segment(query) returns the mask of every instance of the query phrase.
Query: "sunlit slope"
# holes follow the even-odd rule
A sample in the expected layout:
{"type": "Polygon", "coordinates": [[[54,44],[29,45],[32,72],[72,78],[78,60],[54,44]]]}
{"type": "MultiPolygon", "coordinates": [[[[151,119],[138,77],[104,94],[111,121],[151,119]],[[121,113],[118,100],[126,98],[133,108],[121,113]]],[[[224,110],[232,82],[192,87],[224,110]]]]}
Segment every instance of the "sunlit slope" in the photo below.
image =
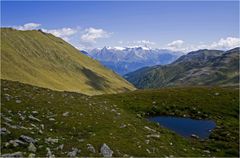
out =
{"type": "Polygon", "coordinates": [[[60,90],[80,92],[85,94],[92,95],[106,93],[115,93],[136,89],[131,84],[110,70],[109,70],[96,61],[79,52],[79,51],[65,41],[50,34],[47,34],[40,31],[20,31],[8,28],[1,28],[1,78],[4,79],[13,80],[31,84],[56,90],[60,90]]]}

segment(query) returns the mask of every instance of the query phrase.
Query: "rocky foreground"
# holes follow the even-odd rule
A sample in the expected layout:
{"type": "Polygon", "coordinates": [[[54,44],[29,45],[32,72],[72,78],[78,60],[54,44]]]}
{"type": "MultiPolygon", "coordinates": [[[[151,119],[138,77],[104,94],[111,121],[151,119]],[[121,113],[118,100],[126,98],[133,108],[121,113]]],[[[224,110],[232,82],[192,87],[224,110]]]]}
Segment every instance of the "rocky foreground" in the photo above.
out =
{"type": "MultiPolygon", "coordinates": [[[[163,112],[167,113],[166,109],[168,109],[170,115],[185,115],[185,117],[195,117],[190,113],[188,108],[185,110],[180,110],[177,104],[169,104],[167,101],[156,97],[155,93],[151,92],[152,98],[146,91],[146,98],[143,97],[141,92],[118,95],[111,95],[91,97],[77,93],[63,92],[59,92],[10,81],[2,80],[1,95],[1,157],[53,157],[100,156],[108,157],[115,156],[143,156],[147,157],[152,156],[209,156],[222,155],[237,156],[238,141],[237,128],[237,111],[233,112],[229,112],[225,109],[220,110],[219,114],[222,113],[222,117],[216,117],[217,121],[217,126],[216,133],[213,132],[209,140],[200,140],[196,137],[186,139],[154,123],[148,122],[144,117],[150,114],[163,112]],[[163,107],[158,103],[167,104],[163,107]],[[175,109],[170,107],[174,105],[175,109]],[[226,123],[225,119],[229,120],[226,123]],[[143,99],[144,101],[138,102],[143,99]]],[[[237,93],[229,90],[225,92],[214,90],[209,94],[213,101],[221,96],[227,96],[228,108],[232,106],[233,110],[237,110],[237,93]]],[[[195,111],[200,114],[195,116],[202,119],[207,117],[215,119],[213,107],[208,113],[202,106],[196,106],[195,111]]],[[[226,104],[223,100],[221,104],[226,104]]]]}

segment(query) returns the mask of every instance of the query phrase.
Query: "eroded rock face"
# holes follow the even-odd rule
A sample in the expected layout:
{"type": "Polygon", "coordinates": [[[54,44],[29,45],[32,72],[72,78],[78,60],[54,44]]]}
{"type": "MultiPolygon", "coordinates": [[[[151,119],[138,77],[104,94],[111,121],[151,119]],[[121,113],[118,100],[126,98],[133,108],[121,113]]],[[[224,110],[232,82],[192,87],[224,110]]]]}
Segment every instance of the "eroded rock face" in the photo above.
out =
{"type": "Polygon", "coordinates": [[[104,143],[101,147],[100,152],[101,150],[101,154],[105,157],[112,157],[113,151],[104,143]]]}

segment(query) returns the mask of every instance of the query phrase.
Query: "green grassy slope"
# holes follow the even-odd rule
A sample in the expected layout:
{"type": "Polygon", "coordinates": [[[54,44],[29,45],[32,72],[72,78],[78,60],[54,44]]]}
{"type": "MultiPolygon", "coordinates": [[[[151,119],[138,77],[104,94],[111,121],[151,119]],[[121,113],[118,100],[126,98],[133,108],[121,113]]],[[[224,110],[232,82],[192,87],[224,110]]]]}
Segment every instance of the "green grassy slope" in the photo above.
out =
{"type": "Polygon", "coordinates": [[[12,133],[3,135],[2,134],[1,147],[2,154],[22,151],[25,157],[32,153],[28,151],[28,144],[22,145],[15,147],[7,143],[18,138],[22,135],[30,136],[38,141],[34,144],[37,147],[36,156],[46,156],[48,147],[55,156],[66,156],[75,147],[82,151],[76,156],[101,156],[100,151],[101,144],[105,143],[114,151],[113,156],[140,156],[144,157],[159,156],[186,156],[190,157],[197,156],[238,156],[238,142],[239,138],[238,133],[238,90],[233,88],[201,88],[201,87],[138,91],[113,95],[88,96],[81,94],[69,92],[59,92],[10,81],[2,80],[1,93],[2,112],[1,113],[1,128],[5,128],[12,133]],[[149,122],[145,118],[150,114],[154,115],[158,114],[184,116],[195,118],[206,118],[215,120],[217,124],[217,128],[212,133],[209,140],[186,139],[154,123],[149,122]],[[49,138],[59,139],[57,143],[48,144],[44,139],[49,138]],[[96,151],[94,154],[87,149],[87,144],[92,144],[96,151]],[[40,120],[39,122],[29,118],[31,115],[40,120]],[[64,143],[63,150],[55,148],[64,143]],[[150,136],[159,134],[159,138],[150,136]],[[69,112],[67,116],[62,115],[67,112],[69,112]]]}
{"type": "Polygon", "coordinates": [[[90,95],[106,93],[111,93],[122,92],[136,89],[131,84],[110,70],[109,70],[96,61],[79,52],[79,51],[65,41],[50,34],[47,34],[40,31],[18,31],[13,29],[1,28],[1,78],[4,79],[12,80],[57,90],[63,90],[79,92],[90,95]]]}
{"type": "Polygon", "coordinates": [[[177,60],[171,64],[164,66],[155,66],[141,69],[131,73],[125,75],[125,78],[139,88],[153,88],[164,87],[194,85],[225,85],[223,86],[237,85],[239,80],[239,48],[236,48],[225,52],[217,50],[201,50],[189,53],[181,57],[177,60]]]}

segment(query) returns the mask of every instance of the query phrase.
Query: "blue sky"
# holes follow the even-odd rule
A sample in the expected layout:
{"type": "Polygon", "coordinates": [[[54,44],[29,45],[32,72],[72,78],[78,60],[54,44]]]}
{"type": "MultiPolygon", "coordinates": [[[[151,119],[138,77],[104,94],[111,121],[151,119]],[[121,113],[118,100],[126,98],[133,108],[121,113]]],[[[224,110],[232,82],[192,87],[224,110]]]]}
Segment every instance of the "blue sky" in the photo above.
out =
{"type": "Polygon", "coordinates": [[[54,2],[47,1],[45,2],[1,2],[2,26],[9,26],[24,30],[27,29],[35,29],[40,28],[47,32],[51,33],[64,39],[81,49],[109,46],[123,46],[146,45],[150,47],[161,48],[166,48],[184,50],[198,49],[203,47],[221,49],[227,48],[239,44],[239,1],[222,1],[208,2],[204,1],[198,2],[185,1],[179,2],[175,1],[143,2],[76,2],[54,2]]]}

